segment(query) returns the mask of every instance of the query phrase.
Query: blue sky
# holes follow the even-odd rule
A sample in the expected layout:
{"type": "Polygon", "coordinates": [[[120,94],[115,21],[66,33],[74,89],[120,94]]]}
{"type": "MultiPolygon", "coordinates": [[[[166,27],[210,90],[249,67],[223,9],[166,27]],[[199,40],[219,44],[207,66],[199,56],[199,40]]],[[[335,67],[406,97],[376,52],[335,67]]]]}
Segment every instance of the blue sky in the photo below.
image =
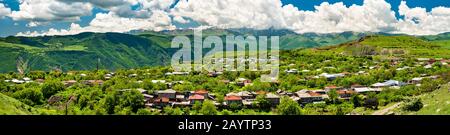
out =
{"type": "MultiPolygon", "coordinates": [[[[3,15],[6,17],[0,17],[0,36],[4,37],[5,36],[15,35],[20,32],[45,32],[51,29],[59,30],[70,29],[72,23],[84,27],[83,30],[87,31],[91,30],[105,32],[108,27],[102,27],[104,22],[99,23],[95,26],[89,27],[90,23],[95,19],[97,14],[101,14],[114,16],[118,16],[118,18],[129,18],[139,18],[138,15],[133,12],[139,10],[139,4],[144,5],[144,3],[134,4],[130,4],[131,8],[134,11],[124,13],[124,15],[120,15],[122,10],[115,10],[111,7],[104,7],[106,6],[94,2],[88,3],[84,3],[84,5],[89,11],[78,11],[77,6],[73,7],[74,3],[69,2],[64,5],[72,5],[74,10],[73,13],[81,13],[77,15],[69,14],[73,17],[79,17],[79,20],[73,20],[65,18],[61,18],[69,15],[53,16],[48,16],[41,14],[36,14],[36,16],[42,15],[43,17],[39,18],[27,17],[22,16],[34,12],[32,11],[18,13],[15,15],[3,15]],[[29,26],[35,22],[36,26],[29,26]],[[42,18],[49,20],[41,21],[42,18]],[[108,14],[109,12],[113,12],[112,15],[108,14]]],[[[147,30],[161,30],[175,28],[181,28],[197,26],[200,24],[212,26],[236,27],[240,27],[239,23],[239,19],[221,17],[217,19],[222,20],[235,20],[238,22],[215,23],[216,20],[208,20],[201,17],[203,14],[186,12],[187,10],[178,13],[184,21],[190,21],[186,23],[182,23],[173,20],[174,16],[170,10],[176,7],[178,1],[168,0],[164,1],[156,0],[162,2],[156,2],[152,5],[158,5],[143,11],[151,13],[153,14],[156,9],[163,16],[165,15],[170,18],[167,22],[171,23],[163,22],[143,24],[148,25],[149,29],[147,30]],[[173,1],[166,6],[165,2],[168,1],[173,1]],[[157,26],[161,24],[165,26],[157,26]]],[[[362,6],[364,4],[364,0],[345,0],[341,1],[335,0],[330,0],[326,1],[320,0],[281,0],[283,6],[291,4],[298,8],[301,11],[316,11],[315,6],[318,6],[324,2],[329,2],[331,5],[342,1],[346,7],[348,7],[354,4],[362,6]]],[[[413,31],[401,30],[395,27],[411,26],[410,25],[398,22],[393,23],[392,20],[386,19],[387,22],[392,23],[392,26],[382,26],[384,22],[382,22],[373,28],[366,28],[371,27],[372,23],[380,23],[378,22],[367,22],[361,25],[361,31],[378,31],[386,30],[403,33],[417,33],[421,34],[446,32],[447,30],[438,31],[431,27],[423,30],[419,28],[413,31]]],[[[406,5],[410,8],[419,7],[425,9],[427,13],[432,11],[433,8],[441,6],[442,7],[450,7],[450,2],[447,0],[407,0],[406,5]]],[[[308,27],[308,25],[302,22],[304,24],[295,28],[291,28],[291,26],[295,25],[295,21],[288,22],[286,18],[286,22],[273,22],[268,21],[263,24],[247,24],[249,25],[243,24],[242,27],[256,27],[254,28],[276,27],[292,29],[301,32],[316,32],[309,30],[303,30],[302,27],[308,27]]],[[[20,4],[18,0],[0,0],[4,7],[9,8],[12,12],[21,11],[19,7],[20,4]]],[[[399,12],[400,0],[385,0],[391,6],[391,10],[395,12],[395,18],[398,20],[405,18],[399,12]]],[[[29,0],[23,0],[25,1],[30,1],[30,5],[40,5],[36,1],[41,1],[49,3],[56,3],[53,5],[48,5],[50,9],[56,5],[61,6],[62,1],[69,1],[67,0],[35,0],[34,4],[29,0]]],[[[334,29],[329,26],[329,32],[336,32],[354,29],[346,29],[345,27],[338,29],[334,29]]],[[[411,9],[410,16],[415,17],[424,17],[411,9]]],[[[268,1],[279,1],[277,0],[261,0],[260,5],[265,3],[270,4],[268,1]]],[[[126,7],[126,6],[115,5],[115,9],[126,7]]],[[[189,3],[187,2],[184,4],[188,5],[195,6],[194,2],[189,3]]],[[[130,27],[129,30],[142,28],[137,26],[135,27],[130,27]]],[[[65,13],[54,13],[57,11],[49,11],[58,15],[65,13]]],[[[156,21],[165,19],[157,18],[153,18],[156,21]]],[[[325,34],[328,31],[317,31],[325,34]]],[[[38,8],[46,8],[44,4],[38,8]]],[[[136,22],[134,19],[126,23],[136,22]]],[[[424,26],[416,26],[428,28],[426,23],[424,26]]],[[[120,0],[104,0],[107,1],[122,1],[120,0]]],[[[339,17],[341,21],[345,16],[339,17]]],[[[273,15],[269,13],[262,13],[262,15],[268,14],[273,15]]],[[[295,17],[303,17],[302,15],[294,16],[295,17]]],[[[428,23],[433,21],[437,20],[428,20],[428,23]]],[[[450,11],[447,8],[444,12],[450,11]]],[[[228,12],[225,8],[223,12],[228,12]]],[[[123,29],[124,32],[129,29],[123,29]]],[[[228,11],[232,13],[236,11],[228,11]]],[[[245,12],[237,12],[237,14],[245,12]]],[[[113,25],[121,25],[119,23],[113,25]]],[[[359,31],[360,29],[356,29],[354,30],[359,31]]],[[[231,3],[229,6],[233,6],[231,3]]],[[[220,16],[221,14],[216,15],[220,16]]]]}

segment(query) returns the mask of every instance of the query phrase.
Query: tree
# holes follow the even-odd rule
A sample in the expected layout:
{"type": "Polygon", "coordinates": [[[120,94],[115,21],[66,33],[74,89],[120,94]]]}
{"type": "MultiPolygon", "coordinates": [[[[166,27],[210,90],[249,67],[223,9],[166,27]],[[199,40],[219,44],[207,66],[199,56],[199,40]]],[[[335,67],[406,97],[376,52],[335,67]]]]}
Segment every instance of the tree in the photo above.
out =
{"type": "Polygon", "coordinates": [[[64,84],[58,81],[54,80],[46,82],[45,82],[42,87],[41,90],[43,94],[44,98],[46,98],[46,99],[59,92],[64,90],[65,88],[64,84]]]}
{"type": "Polygon", "coordinates": [[[105,109],[108,114],[114,114],[115,110],[115,107],[118,103],[118,101],[114,92],[110,92],[112,93],[108,93],[103,100],[103,105],[105,109]]]}
{"type": "Polygon", "coordinates": [[[363,98],[362,95],[356,94],[352,95],[352,96],[350,100],[353,104],[354,107],[358,107],[362,106],[364,101],[363,102],[363,98]]]}
{"type": "Polygon", "coordinates": [[[204,115],[215,115],[217,114],[217,110],[216,107],[212,101],[207,100],[206,99],[203,103],[201,110],[199,112],[204,115]]]}
{"type": "Polygon", "coordinates": [[[202,103],[200,102],[195,102],[192,108],[194,110],[198,112],[202,109],[202,103]]]}
{"type": "Polygon", "coordinates": [[[221,106],[223,104],[224,100],[224,95],[220,94],[216,95],[216,100],[221,106]]]}
{"type": "Polygon", "coordinates": [[[333,104],[337,104],[336,103],[338,100],[338,96],[339,96],[336,90],[333,89],[331,90],[327,93],[330,100],[333,104]]]}
{"type": "Polygon", "coordinates": [[[127,91],[123,93],[123,97],[119,98],[121,99],[121,104],[119,104],[123,107],[131,107],[131,109],[133,112],[137,112],[138,109],[144,107],[144,98],[142,94],[136,90],[130,90],[132,91],[127,91]]]}
{"type": "Polygon", "coordinates": [[[17,99],[22,102],[31,106],[38,105],[42,104],[44,99],[43,96],[42,92],[34,88],[26,88],[26,89],[15,92],[12,97],[16,98],[17,99]]]}
{"type": "Polygon", "coordinates": [[[265,95],[259,95],[256,97],[256,101],[257,107],[261,109],[266,111],[270,109],[271,105],[272,105],[269,100],[267,100],[265,95]]]}
{"type": "Polygon", "coordinates": [[[296,102],[288,97],[284,97],[281,99],[281,103],[277,106],[277,111],[282,115],[300,115],[302,114],[300,105],[296,102]]]}
{"type": "Polygon", "coordinates": [[[405,105],[401,108],[404,110],[409,111],[418,111],[423,107],[423,103],[422,103],[420,98],[410,98],[405,101],[405,105]]]}

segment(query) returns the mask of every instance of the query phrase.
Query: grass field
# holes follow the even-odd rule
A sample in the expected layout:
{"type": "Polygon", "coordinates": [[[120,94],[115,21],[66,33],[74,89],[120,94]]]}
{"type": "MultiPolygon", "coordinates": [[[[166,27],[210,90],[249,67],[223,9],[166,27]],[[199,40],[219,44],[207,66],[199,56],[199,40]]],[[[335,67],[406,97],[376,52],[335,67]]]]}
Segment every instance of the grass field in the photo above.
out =
{"type": "Polygon", "coordinates": [[[406,112],[399,109],[401,108],[399,108],[395,111],[403,115],[446,115],[450,114],[450,93],[449,89],[450,85],[446,85],[437,90],[420,96],[420,100],[421,99],[424,106],[423,108],[416,112],[406,112]]]}

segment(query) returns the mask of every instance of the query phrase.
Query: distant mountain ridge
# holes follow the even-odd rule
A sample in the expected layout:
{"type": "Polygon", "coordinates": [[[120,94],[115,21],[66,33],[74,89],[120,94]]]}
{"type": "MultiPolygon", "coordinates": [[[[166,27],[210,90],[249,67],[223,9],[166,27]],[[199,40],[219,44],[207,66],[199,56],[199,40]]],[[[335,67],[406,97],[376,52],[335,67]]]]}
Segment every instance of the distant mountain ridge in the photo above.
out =
{"type": "MultiPolygon", "coordinates": [[[[171,55],[179,49],[170,47],[171,41],[176,36],[183,35],[193,39],[193,30],[155,31],[134,31],[127,33],[95,33],[87,32],[74,35],[58,36],[26,37],[18,37],[12,36],[4,38],[0,38],[0,59],[2,59],[2,65],[0,68],[0,72],[4,72],[17,71],[16,64],[19,57],[27,61],[29,70],[45,70],[60,69],[65,71],[74,70],[93,70],[97,68],[113,70],[133,68],[145,66],[160,66],[169,65],[171,55]]],[[[203,36],[216,36],[223,37],[227,35],[239,35],[246,36],[250,35],[257,36],[280,36],[280,49],[285,50],[289,50],[301,48],[311,48],[331,46],[356,41],[364,37],[373,35],[394,36],[403,36],[410,37],[432,42],[443,45],[447,44],[446,40],[450,40],[450,33],[428,36],[408,36],[401,34],[374,33],[347,32],[326,34],[308,33],[300,34],[287,30],[270,29],[264,30],[242,29],[207,29],[202,31],[203,36]]],[[[418,40],[404,40],[413,42],[418,40]]],[[[387,38],[382,39],[391,40],[387,38]]]]}

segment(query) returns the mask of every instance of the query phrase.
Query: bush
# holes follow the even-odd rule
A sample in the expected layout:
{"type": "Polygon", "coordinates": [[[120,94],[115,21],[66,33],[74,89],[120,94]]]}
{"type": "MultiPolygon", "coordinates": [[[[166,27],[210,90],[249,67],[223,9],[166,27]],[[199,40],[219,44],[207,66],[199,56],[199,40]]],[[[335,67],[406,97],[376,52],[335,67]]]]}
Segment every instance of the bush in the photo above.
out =
{"type": "Polygon", "coordinates": [[[64,89],[64,84],[58,81],[48,81],[50,82],[45,82],[42,87],[41,90],[43,95],[46,99],[59,92],[59,91],[63,91],[65,88],[64,89]]]}
{"type": "Polygon", "coordinates": [[[21,90],[14,93],[13,96],[15,98],[22,102],[31,106],[38,105],[42,104],[44,99],[43,96],[42,92],[34,88],[26,88],[28,89],[21,90]]]}
{"type": "Polygon", "coordinates": [[[410,98],[406,100],[404,106],[402,108],[403,110],[408,111],[418,111],[423,107],[423,103],[422,103],[420,98],[410,98]]]}
{"type": "Polygon", "coordinates": [[[281,100],[281,102],[277,107],[278,112],[282,115],[300,115],[302,114],[300,105],[298,103],[287,97],[283,97],[281,100]]]}

